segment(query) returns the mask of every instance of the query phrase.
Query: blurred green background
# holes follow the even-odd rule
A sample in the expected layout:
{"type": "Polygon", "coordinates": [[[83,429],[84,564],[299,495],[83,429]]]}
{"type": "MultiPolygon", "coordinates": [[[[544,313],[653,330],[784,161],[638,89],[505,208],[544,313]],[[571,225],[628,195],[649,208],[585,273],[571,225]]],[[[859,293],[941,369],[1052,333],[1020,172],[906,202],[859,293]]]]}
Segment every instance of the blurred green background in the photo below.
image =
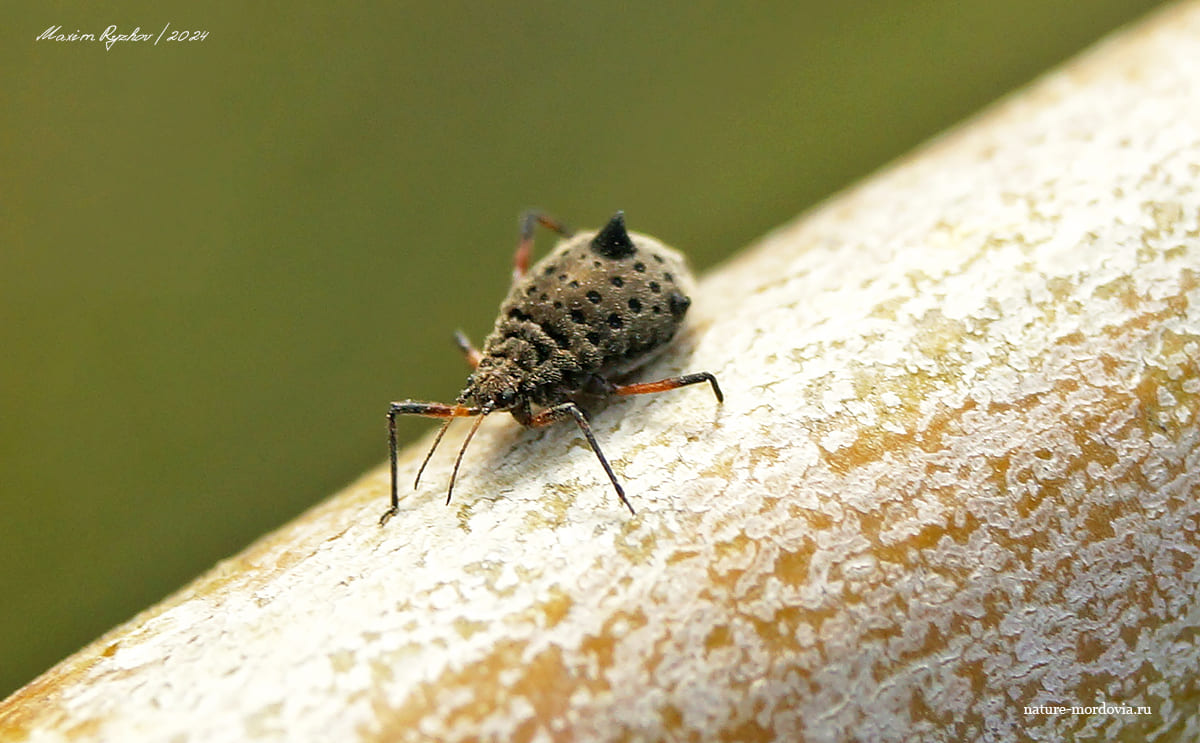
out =
{"type": "MultiPolygon", "coordinates": [[[[325,8],[292,4],[30,4],[8,12],[0,55],[0,482],[0,696],[385,459],[385,404],[399,398],[453,399],[466,374],[449,334],[458,326],[480,341],[506,288],[519,211],[537,205],[579,227],[596,226],[620,207],[631,225],[687,250],[699,270],[721,261],[755,238],[1156,5],[1146,0],[932,0],[905,2],[658,3],[642,8],[607,0],[584,3],[343,3],[325,8]],[[168,21],[174,29],[208,30],[204,41],[116,44],[34,41],[50,25],[99,34],[108,25],[157,33],[168,21]]],[[[406,420],[402,433],[411,440],[430,424],[406,420]]]]}

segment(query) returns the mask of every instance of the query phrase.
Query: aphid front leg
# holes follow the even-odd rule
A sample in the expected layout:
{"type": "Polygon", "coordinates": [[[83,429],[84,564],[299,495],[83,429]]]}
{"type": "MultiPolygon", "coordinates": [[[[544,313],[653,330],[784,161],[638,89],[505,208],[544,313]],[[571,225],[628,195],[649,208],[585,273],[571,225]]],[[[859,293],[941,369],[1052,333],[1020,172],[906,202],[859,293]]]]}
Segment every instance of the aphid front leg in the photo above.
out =
{"type": "Polygon", "coordinates": [[[401,402],[392,402],[389,407],[388,418],[390,463],[391,469],[391,505],[380,519],[381,527],[398,512],[398,462],[396,428],[396,415],[416,415],[445,419],[445,423],[441,427],[430,450],[417,473],[414,488],[419,482],[420,476],[452,420],[457,417],[466,417],[481,416],[484,412],[478,407],[406,400],[401,402]]]}
{"type": "Polygon", "coordinates": [[[575,232],[554,218],[536,210],[530,210],[523,213],[520,219],[520,239],[514,257],[513,284],[521,280],[527,272],[533,247],[535,225],[540,224],[564,237],[571,237],[575,232]]]}
{"type": "Polygon", "coordinates": [[[615,474],[596,441],[586,417],[581,409],[572,402],[567,402],[548,408],[525,420],[517,419],[528,427],[540,427],[548,425],[569,416],[573,417],[610,479],[620,499],[626,506],[632,514],[636,513],[626,496],[615,474]]]}

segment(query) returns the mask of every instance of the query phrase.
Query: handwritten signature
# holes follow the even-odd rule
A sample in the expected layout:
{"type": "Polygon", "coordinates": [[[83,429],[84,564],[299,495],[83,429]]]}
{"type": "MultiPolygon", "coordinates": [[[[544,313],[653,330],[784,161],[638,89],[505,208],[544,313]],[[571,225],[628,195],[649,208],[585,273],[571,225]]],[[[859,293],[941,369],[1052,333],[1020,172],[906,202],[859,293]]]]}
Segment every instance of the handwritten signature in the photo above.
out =
{"type": "Polygon", "coordinates": [[[167,23],[156,37],[150,32],[144,32],[138,27],[127,33],[121,33],[118,25],[110,25],[98,36],[94,33],[83,32],[77,29],[73,32],[64,32],[61,25],[50,26],[37,37],[35,41],[80,42],[104,42],[106,50],[111,50],[118,42],[146,42],[153,39],[153,46],[157,46],[160,41],[173,42],[181,42],[204,41],[210,33],[206,30],[170,30],[171,23],[167,23]]]}

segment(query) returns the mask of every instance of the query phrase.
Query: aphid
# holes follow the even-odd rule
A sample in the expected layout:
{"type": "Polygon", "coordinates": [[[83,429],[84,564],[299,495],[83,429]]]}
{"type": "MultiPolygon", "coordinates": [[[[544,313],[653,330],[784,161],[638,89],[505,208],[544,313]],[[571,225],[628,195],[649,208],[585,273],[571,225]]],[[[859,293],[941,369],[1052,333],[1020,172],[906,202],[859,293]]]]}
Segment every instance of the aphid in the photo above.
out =
{"type": "Polygon", "coordinates": [[[409,414],[445,419],[417,474],[414,488],[451,422],[457,417],[476,417],[458,453],[447,492],[448,505],[465,449],[486,414],[506,411],[525,427],[541,427],[569,417],[575,421],[607,474],[621,501],[633,512],[622,487],[596,441],[580,403],[580,399],[661,392],[708,381],[719,403],[724,397],[713,374],[701,372],[651,382],[620,384],[614,382],[652,359],[676,334],[692,301],[685,293],[692,281],[682,255],[649,236],[627,232],[622,211],[617,213],[601,231],[576,234],[554,219],[535,211],[522,215],[519,241],[514,258],[513,283],[481,351],[474,348],[460,331],[454,337],[473,370],[455,404],[407,400],[390,404],[388,416],[391,475],[391,506],[380,519],[381,525],[398,512],[396,416],[409,414]],[[556,232],[565,238],[543,260],[528,268],[537,223],[556,232]]]}

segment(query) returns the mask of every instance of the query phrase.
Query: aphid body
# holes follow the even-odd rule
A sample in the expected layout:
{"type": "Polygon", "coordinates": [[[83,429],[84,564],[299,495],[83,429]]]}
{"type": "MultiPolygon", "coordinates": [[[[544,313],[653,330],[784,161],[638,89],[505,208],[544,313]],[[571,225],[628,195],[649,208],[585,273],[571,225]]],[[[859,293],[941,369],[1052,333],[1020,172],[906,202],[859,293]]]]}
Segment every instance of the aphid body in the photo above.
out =
{"type": "Polygon", "coordinates": [[[448,502],[465,447],[484,416],[505,410],[524,426],[539,427],[569,417],[574,419],[608,475],[622,502],[633,511],[616,477],[597,444],[579,403],[581,399],[658,392],[707,381],[720,402],[723,397],[714,375],[704,372],[639,384],[619,384],[615,382],[653,358],[676,335],[690,305],[691,277],[682,255],[652,237],[627,231],[621,211],[601,230],[574,234],[555,220],[533,211],[521,219],[521,237],[514,260],[514,281],[481,351],[474,349],[460,332],[455,338],[474,370],[454,405],[407,400],[391,404],[388,415],[392,472],[392,502],[381,524],[398,511],[395,417],[405,413],[446,419],[417,476],[417,481],[450,422],[457,417],[477,417],[461,448],[449,483],[448,502]],[[565,236],[558,246],[532,268],[528,268],[535,224],[541,224],[565,236]]]}

